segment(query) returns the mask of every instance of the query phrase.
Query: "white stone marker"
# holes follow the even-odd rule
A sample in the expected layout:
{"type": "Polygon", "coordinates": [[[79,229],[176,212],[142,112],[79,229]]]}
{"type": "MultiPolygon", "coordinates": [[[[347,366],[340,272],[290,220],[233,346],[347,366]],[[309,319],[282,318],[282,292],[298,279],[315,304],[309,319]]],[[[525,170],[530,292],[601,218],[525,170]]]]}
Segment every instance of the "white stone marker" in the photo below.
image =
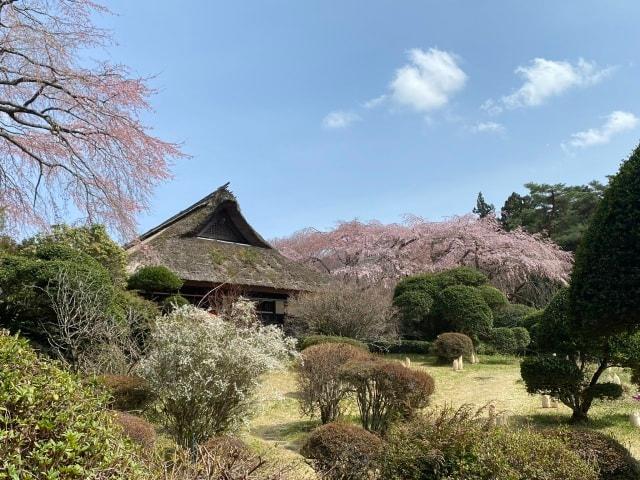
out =
{"type": "Polygon", "coordinates": [[[454,358],[452,367],[454,371],[458,371],[459,369],[459,364],[458,359],[455,359],[454,358]]]}
{"type": "Polygon", "coordinates": [[[549,395],[543,395],[542,398],[542,408],[551,408],[551,399],[549,395]]]}
{"type": "Polygon", "coordinates": [[[629,417],[632,425],[637,428],[640,427],[640,412],[638,411],[634,411],[636,412],[631,413],[629,417]]]}
{"type": "Polygon", "coordinates": [[[464,370],[463,356],[461,355],[458,360],[458,364],[459,370],[464,370]]]}

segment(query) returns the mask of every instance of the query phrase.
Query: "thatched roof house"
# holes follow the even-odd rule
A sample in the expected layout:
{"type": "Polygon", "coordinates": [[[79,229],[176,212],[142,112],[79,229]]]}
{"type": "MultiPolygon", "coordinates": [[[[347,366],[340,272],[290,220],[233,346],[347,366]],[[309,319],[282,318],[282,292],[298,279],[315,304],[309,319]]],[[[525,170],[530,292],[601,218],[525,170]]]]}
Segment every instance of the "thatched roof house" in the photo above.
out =
{"type": "Polygon", "coordinates": [[[259,301],[259,310],[266,321],[280,321],[284,313],[284,304],[288,296],[295,292],[315,290],[327,281],[326,277],[311,269],[286,258],[265,241],[249,224],[242,214],[237,201],[226,184],[154,228],[141,235],[138,240],[127,247],[129,255],[129,267],[132,271],[143,265],[164,265],[179,275],[185,283],[181,293],[195,302],[214,291],[232,290],[259,301]]]}

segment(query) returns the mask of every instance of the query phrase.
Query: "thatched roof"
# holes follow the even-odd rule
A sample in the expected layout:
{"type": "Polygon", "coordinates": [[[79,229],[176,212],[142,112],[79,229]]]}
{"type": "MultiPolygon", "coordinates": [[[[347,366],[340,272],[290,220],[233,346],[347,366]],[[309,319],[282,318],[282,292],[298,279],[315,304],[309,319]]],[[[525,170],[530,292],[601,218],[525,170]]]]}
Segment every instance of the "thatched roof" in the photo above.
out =
{"type": "Polygon", "coordinates": [[[326,277],[311,269],[284,257],[257,233],[248,223],[240,211],[237,200],[226,184],[156,227],[141,235],[138,240],[127,246],[129,257],[129,266],[132,270],[142,265],[163,265],[174,271],[185,281],[216,284],[225,283],[236,285],[265,287],[282,290],[297,291],[314,290],[327,282],[326,277]]]}

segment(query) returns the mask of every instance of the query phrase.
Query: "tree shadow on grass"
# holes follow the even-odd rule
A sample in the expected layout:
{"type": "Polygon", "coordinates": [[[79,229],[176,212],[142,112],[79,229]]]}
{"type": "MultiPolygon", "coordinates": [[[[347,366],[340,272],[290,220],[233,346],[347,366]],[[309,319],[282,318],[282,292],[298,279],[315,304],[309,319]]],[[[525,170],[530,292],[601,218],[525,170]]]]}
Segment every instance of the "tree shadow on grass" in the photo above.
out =
{"type": "Polygon", "coordinates": [[[590,418],[587,422],[581,423],[572,423],[570,412],[562,413],[537,413],[525,415],[515,415],[511,417],[513,423],[521,426],[544,427],[559,427],[563,426],[574,427],[584,427],[595,430],[605,429],[616,426],[623,422],[626,422],[626,415],[622,414],[613,414],[594,418],[590,418]]]}

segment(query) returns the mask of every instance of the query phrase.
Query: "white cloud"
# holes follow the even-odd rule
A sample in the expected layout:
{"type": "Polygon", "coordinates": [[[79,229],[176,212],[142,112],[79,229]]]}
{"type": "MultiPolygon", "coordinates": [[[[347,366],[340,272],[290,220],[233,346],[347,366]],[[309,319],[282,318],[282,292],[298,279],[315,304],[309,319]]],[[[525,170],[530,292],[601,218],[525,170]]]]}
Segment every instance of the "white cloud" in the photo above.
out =
{"type": "Polygon", "coordinates": [[[555,61],[542,58],[534,58],[529,65],[518,67],[514,72],[523,78],[524,82],[520,88],[511,94],[503,97],[498,101],[488,100],[481,107],[494,115],[499,113],[505,108],[510,109],[522,107],[531,107],[541,105],[549,98],[560,95],[572,88],[590,86],[599,82],[611,74],[615,68],[609,67],[601,69],[593,62],[589,62],[580,58],[577,63],[571,63],[564,61],[555,61]]]}
{"type": "Polygon", "coordinates": [[[638,117],[631,113],[622,111],[614,111],[606,117],[606,120],[603,125],[597,128],[593,128],[573,134],[568,144],[573,147],[587,147],[595,145],[605,144],[609,143],[616,134],[636,128],[639,122],[638,117]]]}
{"type": "Polygon", "coordinates": [[[370,109],[375,108],[379,106],[384,103],[387,99],[387,95],[384,94],[367,101],[363,104],[364,108],[370,109]]]}
{"type": "MultiPolygon", "coordinates": [[[[398,105],[410,107],[419,112],[428,112],[442,107],[450,100],[451,96],[464,87],[467,77],[464,71],[458,66],[455,54],[432,48],[427,51],[419,49],[413,49],[409,51],[410,63],[397,70],[394,78],[390,85],[390,98],[398,105]]],[[[367,103],[375,105],[380,104],[379,98],[367,103]]]]}
{"type": "Polygon", "coordinates": [[[361,120],[361,117],[357,114],[353,112],[349,111],[338,110],[331,112],[325,116],[322,123],[325,128],[332,129],[342,129],[348,127],[355,122],[361,120]]]}
{"type": "Polygon", "coordinates": [[[475,133],[492,133],[501,134],[506,131],[505,127],[501,124],[496,122],[490,122],[480,122],[475,125],[471,127],[471,131],[475,133]]]}

